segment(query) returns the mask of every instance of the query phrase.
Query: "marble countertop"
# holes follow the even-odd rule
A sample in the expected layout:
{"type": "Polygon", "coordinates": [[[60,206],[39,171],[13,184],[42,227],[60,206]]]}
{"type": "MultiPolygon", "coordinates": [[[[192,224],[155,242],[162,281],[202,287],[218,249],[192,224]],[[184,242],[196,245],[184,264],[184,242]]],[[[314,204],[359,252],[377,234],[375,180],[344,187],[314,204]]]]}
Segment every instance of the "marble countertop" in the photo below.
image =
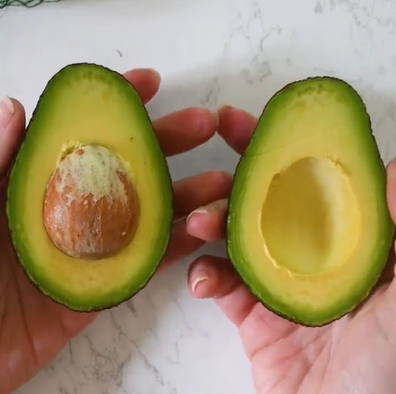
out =
{"type": "MultiPolygon", "coordinates": [[[[242,107],[258,115],[269,98],[276,90],[292,80],[318,74],[334,75],[346,79],[361,93],[367,105],[383,159],[387,162],[396,155],[396,0],[390,0],[166,0],[64,0],[58,3],[40,6],[32,9],[10,8],[0,11],[0,96],[11,95],[24,102],[29,117],[47,80],[67,63],[82,61],[97,62],[122,72],[134,67],[154,67],[163,75],[163,82],[159,94],[148,106],[151,117],[156,117],[190,105],[200,105],[214,109],[226,103],[242,107]]],[[[154,278],[146,289],[129,302],[101,315],[92,325],[67,345],[55,360],[16,394],[236,394],[254,394],[249,365],[242,350],[236,331],[211,301],[198,301],[189,297],[186,281],[187,268],[194,255],[154,278]]],[[[172,176],[176,179],[210,169],[233,170],[238,158],[219,139],[215,139],[191,153],[169,159],[172,176]]],[[[222,244],[206,246],[219,255],[224,253],[222,244]]]]}

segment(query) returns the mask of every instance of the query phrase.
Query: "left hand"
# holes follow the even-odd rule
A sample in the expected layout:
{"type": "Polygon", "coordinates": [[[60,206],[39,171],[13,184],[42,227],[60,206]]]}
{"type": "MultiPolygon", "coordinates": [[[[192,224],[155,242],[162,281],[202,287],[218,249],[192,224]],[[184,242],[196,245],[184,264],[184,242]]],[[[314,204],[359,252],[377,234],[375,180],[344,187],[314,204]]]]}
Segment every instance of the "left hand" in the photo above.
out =
{"type": "MultiPolygon", "coordinates": [[[[0,394],[8,394],[30,379],[43,367],[55,357],[68,341],[90,323],[98,313],[82,314],[73,312],[43,296],[27,279],[15,255],[9,238],[5,206],[6,202],[6,173],[17,150],[25,129],[25,115],[23,107],[17,100],[13,99],[0,106],[0,270],[0,394]]],[[[231,177],[224,172],[209,172],[174,182],[174,223],[170,245],[161,265],[161,269],[175,261],[189,255],[205,243],[187,234],[184,220],[176,221],[200,206],[225,197],[230,193],[231,177]]],[[[170,156],[182,153],[201,145],[213,136],[217,128],[218,117],[208,110],[190,108],[173,113],[153,122],[155,131],[165,156],[170,156]]],[[[151,100],[159,89],[160,79],[157,73],[151,70],[133,70],[124,74],[127,79],[137,90],[144,104],[151,100]]]]}

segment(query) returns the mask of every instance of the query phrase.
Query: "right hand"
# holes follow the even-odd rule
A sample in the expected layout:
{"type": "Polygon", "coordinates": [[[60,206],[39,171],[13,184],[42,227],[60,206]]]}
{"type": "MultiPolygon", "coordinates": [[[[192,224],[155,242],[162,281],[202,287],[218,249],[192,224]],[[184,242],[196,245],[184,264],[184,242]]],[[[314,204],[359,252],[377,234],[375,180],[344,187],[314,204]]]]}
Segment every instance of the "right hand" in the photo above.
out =
{"type": "MultiPolygon", "coordinates": [[[[393,394],[396,390],[396,280],[394,280],[394,260],[391,256],[389,265],[385,271],[375,292],[358,311],[322,328],[308,328],[294,324],[275,315],[258,302],[243,284],[229,262],[223,258],[211,256],[202,256],[191,265],[189,276],[189,286],[192,296],[198,298],[213,298],[224,313],[238,329],[246,354],[252,364],[252,373],[257,394],[393,394]]],[[[221,199],[197,210],[188,217],[187,231],[192,235],[206,241],[216,241],[224,239],[227,199],[221,199]]],[[[228,145],[241,155],[248,144],[257,121],[252,115],[238,109],[227,107],[220,110],[219,128],[218,132],[228,145]]],[[[392,162],[388,167],[388,205],[394,222],[396,222],[396,162],[392,162]]]]}

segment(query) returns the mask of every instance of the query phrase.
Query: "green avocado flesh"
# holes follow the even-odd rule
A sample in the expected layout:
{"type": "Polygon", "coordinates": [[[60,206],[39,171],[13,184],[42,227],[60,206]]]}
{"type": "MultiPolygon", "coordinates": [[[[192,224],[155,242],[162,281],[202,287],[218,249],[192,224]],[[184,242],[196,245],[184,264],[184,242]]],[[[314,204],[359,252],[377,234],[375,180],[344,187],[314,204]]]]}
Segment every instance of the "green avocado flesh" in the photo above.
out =
{"type": "Polygon", "coordinates": [[[386,200],[386,173],[371,128],[370,120],[363,103],[357,92],[348,84],[341,80],[329,77],[314,77],[289,84],[273,96],[263,111],[251,140],[237,167],[229,203],[227,230],[227,250],[230,260],[245,283],[261,303],[278,315],[305,326],[321,326],[338,319],[355,308],[366,298],[377,281],[386,263],[394,231],[386,200]]]}
{"type": "MultiPolygon", "coordinates": [[[[10,173],[7,208],[10,232],[17,255],[28,277],[44,294],[70,309],[78,311],[93,311],[112,307],[130,298],[145,286],[155,272],[168,246],[173,216],[173,194],[171,180],[166,162],[144,106],[131,84],[120,74],[98,65],[83,63],[66,66],[50,80],[40,98],[28,127],[27,134],[10,173]],[[59,161],[71,147],[88,145],[105,147],[120,158],[128,169],[137,197],[139,210],[136,230],[132,239],[123,249],[112,255],[97,260],[71,257],[56,247],[48,235],[43,223],[43,204],[47,185],[59,161]]],[[[95,185],[103,190],[105,185],[95,185]]],[[[99,170],[93,167],[92,174],[99,170]]]]}

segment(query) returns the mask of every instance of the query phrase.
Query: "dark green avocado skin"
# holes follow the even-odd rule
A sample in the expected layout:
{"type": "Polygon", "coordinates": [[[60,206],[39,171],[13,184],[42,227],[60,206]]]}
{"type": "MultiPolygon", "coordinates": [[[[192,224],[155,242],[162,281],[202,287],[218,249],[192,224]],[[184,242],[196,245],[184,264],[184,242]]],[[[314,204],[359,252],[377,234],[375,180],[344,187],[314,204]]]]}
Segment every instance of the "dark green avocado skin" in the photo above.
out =
{"type": "MultiPolygon", "coordinates": [[[[18,260],[23,269],[24,274],[33,285],[45,296],[49,298],[55,303],[63,306],[72,311],[83,313],[97,312],[114,308],[127,301],[145,289],[157,271],[168,248],[170,241],[173,224],[171,219],[165,223],[168,236],[164,245],[161,251],[161,258],[152,267],[151,273],[142,281],[139,287],[135,291],[131,291],[122,298],[118,297],[113,298],[104,303],[92,304],[88,307],[73,302],[62,297],[58,297],[55,293],[50,291],[38,281],[31,271],[29,266],[19,252],[15,238],[18,235],[12,221],[12,213],[10,209],[12,198],[12,194],[11,190],[14,172],[16,166],[20,157],[20,151],[14,155],[9,171],[7,173],[5,187],[7,190],[7,197],[6,206],[8,229],[8,237],[12,246],[12,250],[16,260],[18,260]]],[[[27,126],[25,135],[21,141],[20,149],[26,142],[26,137],[29,133],[31,125],[35,118],[36,114],[40,109],[42,100],[48,89],[57,78],[66,71],[83,67],[97,69],[101,69],[124,81],[133,90],[137,93],[133,85],[121,74],[107,67],[95,63],[85,62],[78,62],[67,65],[58,71],[47,83],[43,91],[40,95],[36,106],[32,113],[31,118],[27,126]]],[[[168,210],[173,213],[174,193],[173,188],[170,187],[168,198],[168,210]]],[[[166,169],[167,183],[172,186],[172,181],[167,161],[164,156],[162,164],[166,169]]],[[[144,103],[140,100],[141,106],[147,116],[149,116],[144,103]]]]}
{"type": "Polygon", "coordinates": [[[248,279],[249,275],[246,275],[243,259],[236,251],[237,247],[233,242],[238,236],[238,229],[233,227],[233,218],[236,213],[235,202],[238,197],[239,190],[235,187],[238,179],[241,166],[244,160],[249,154],[249,149],[254,142],[260,122],[271,102],[288,91],[303,83],[327,81],[342,84],[350,89],[359,100],[358,104],[363,115],[367,117],[367,120],[370,127],[372,143],[377,149],[377,158],[382,170],[380,182],[382,183],[383,195],[385,200],[386,188],[386,169],[381,159],[376,140],[373,134],[370,118],[365,105],[358,93],[351,85],[342,79],[330,76],[314,76],[303,79],[293,81],[287,84],[273,95],[265,106],[258,120],[256,128],[252,134],[247,148],[240,158],[235,169],[232,182],[232,191],[228,203],[226,214],[226,252],[228,258],[240,279],[256,299],[260,303],[269,311],[286,320],[294,324],[307,327],[323,327],[343,318],[347,314],[357,311],[369,297],[375,289],[388,261],[388,257],[393,245],[395,231],[395,227],[391,219],[390,214],[384,226],[384,235],[383,244],[381,251],[378,255],[378,261],[375,266],[375,271],[372,276],[370,284],[369,282],[363,292],[359,293],[353,302],[345,305],[335,315],[318,318],[314,317],[310,320],[303,319],[296,314],[279,304],[272,296],[263,289],[258,288],[248,279]]]}

